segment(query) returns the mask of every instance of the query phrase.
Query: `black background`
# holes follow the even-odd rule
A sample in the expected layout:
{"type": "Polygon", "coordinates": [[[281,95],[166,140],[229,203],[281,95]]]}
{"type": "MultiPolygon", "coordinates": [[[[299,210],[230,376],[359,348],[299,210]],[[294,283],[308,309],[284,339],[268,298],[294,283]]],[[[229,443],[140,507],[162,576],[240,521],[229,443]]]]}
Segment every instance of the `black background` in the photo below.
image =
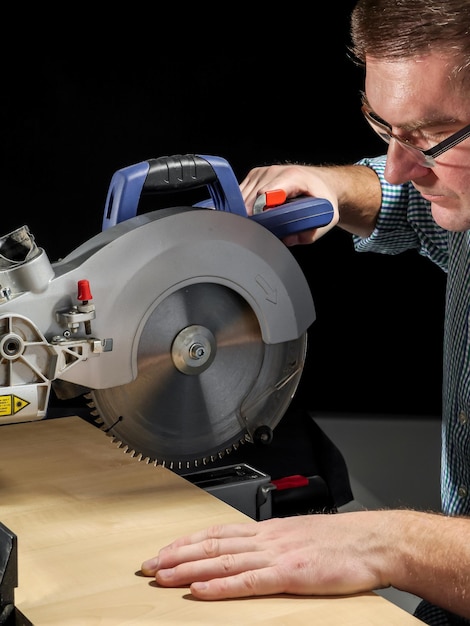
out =
{"type": "MultiPolygon", "coordinates": [[[[209,5],[156,7],[150,15],[137,5],[99,17],[86,5],[66,16],[59,13],[46,15],[43,8],[17,16],[3,27],[12,31],[7,42],[2,44],[2,235],[25,223],[54,262],[99,231],[110,178],[117,169],[157,156],[190,153],[220,155],[230,162],[239,181],[254,166],[276,162],[345,163],[382,153],[384,147],[364,123],[359,108],[362,73],[347,56],[349,14],[354,1],[315,4],[309,12],[294,3],[277,16],[271,4],[256,10],[267,15],[255,20],[245,5],[238,10],[209,5]]],[[[309,278],[318,317],[310,330],[308,358],[297,398],[312,410],[429,415],[440,413],[442,314],[445,276],[415,252],[395,257],[354,253],[349,235],[336,230],[314,245],[291,249],[309,278]]]]}

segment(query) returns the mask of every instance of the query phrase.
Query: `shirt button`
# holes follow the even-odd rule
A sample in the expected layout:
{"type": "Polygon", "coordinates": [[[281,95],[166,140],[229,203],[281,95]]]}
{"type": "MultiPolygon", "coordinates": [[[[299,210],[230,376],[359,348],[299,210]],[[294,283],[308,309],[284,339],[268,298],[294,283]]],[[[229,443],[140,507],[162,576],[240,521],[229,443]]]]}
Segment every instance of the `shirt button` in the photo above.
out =
{"type": "Polygon", "coordinates": [[[458,418],[460,423],[462,424],[466,424],[468,420],[467,414],[463,410],[459,412],[459,414],[458,418]]]}
{"type": "Polygon", "coordinates": [[[466,497],[468,491],[466,486],[465,485],[461,485],[458,489],[458,496],[462,498],[466,497]]]}

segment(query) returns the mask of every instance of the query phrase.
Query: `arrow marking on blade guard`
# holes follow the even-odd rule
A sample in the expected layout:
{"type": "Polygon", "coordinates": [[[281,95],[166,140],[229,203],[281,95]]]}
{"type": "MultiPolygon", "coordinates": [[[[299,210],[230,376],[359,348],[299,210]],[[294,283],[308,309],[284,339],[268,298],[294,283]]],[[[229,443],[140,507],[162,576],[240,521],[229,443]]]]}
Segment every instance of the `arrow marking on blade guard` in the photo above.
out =
{"type": "Polygon", "coordinates": [[[273,304],[277,304],[277,290],[271,287],[267,281],[261,276],[257,275],[255,279],[257,283],[261,288],[266,295],[266,300],[273,303],[273,304]]]}
{"type": "Polygon", "coordinates": [[[31,403],[14,395],[10,394],[11,395],[6,395],[0,396],[0,416],[5,416],[14,415],[25,407],[31,403]]]}

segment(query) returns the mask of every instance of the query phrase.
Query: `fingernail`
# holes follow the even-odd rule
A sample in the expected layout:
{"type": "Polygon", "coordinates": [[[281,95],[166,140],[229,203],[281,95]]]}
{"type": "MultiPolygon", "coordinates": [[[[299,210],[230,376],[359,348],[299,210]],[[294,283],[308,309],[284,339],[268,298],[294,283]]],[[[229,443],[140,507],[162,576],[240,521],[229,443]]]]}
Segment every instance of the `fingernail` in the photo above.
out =
{"type": "Polygon", "coordinates": [[[174,568],[169,568],[171,569],[163,569],[158,572],[159,577],[165,579],[171,578],[173,576],[174,572],[174,568]]]}
{"type": "Polygon", "coordinates": [[[207,589],[208,586],[206,582],[195,582],[190,586],[194,589],[200,591],[207,589]]]}
{"type": "Polygon", "coordinates": [[[156,557],[146,561],[142,564],[141,569],[147,572],[151,572],[154,573],[158,569],[158,565],[159,561],[158,557],[156,557]]]}

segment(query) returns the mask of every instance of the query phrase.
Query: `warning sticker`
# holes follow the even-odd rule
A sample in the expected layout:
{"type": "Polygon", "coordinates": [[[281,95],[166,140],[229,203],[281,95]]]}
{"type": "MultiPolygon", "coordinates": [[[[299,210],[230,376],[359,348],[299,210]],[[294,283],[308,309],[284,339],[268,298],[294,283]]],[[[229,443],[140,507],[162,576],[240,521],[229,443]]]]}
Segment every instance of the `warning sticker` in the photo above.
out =
{"type": "Polygon", "coordinates": [[[12,394],[6,395],[0,395],[0,417],[3,416],[13,415],[17,413],[21,410],[26,406],[30,404],[29,402],[12,394]]]}

